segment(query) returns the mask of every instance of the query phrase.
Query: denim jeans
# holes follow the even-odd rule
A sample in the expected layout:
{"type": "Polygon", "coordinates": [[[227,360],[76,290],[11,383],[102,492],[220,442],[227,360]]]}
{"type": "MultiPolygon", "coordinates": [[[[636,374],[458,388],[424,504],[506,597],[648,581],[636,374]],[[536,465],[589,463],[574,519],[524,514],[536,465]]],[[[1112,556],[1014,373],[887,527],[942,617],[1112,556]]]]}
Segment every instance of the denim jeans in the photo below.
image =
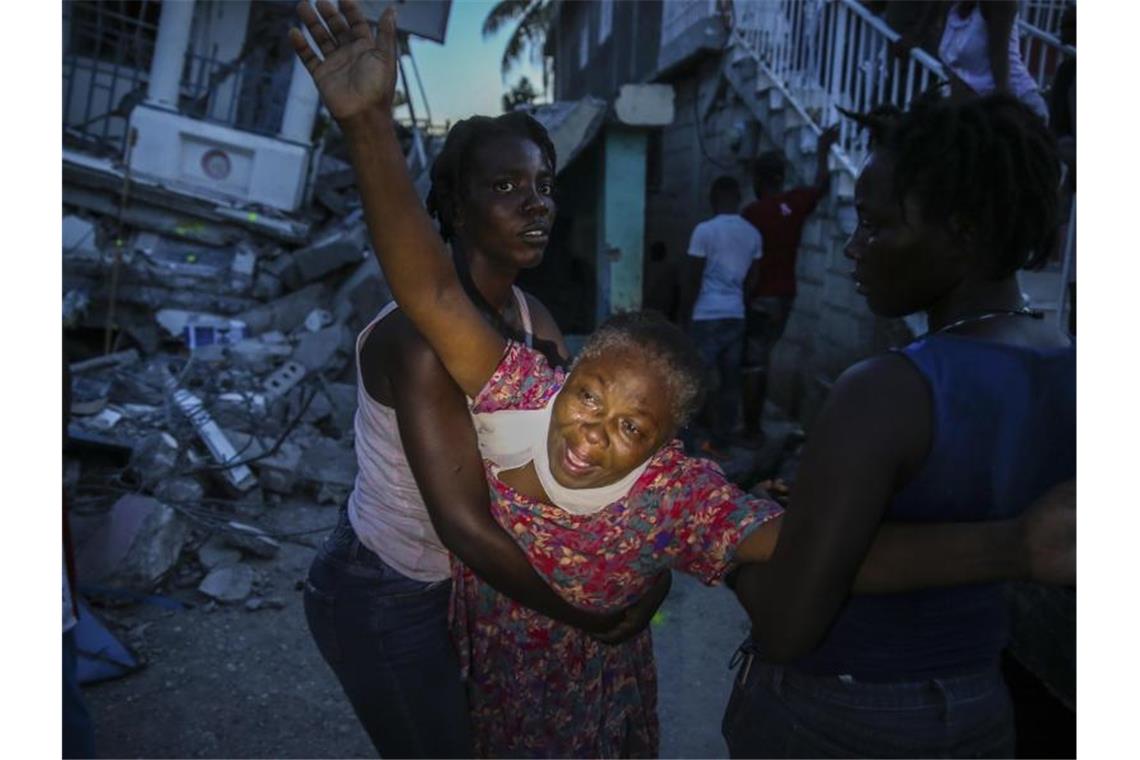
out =
{"type": "Polygon", "coordinates": [[[739,403],[743,337],[745,332],[745,319],[729,319],[695,320],[691,322],[691,336],[708,374],[708,395],[704,406],[709,420],[712,443],[719,448],[726,447],[736,422],[739,403]]]}
{"type": "Polygon", "coordinates": [[[881,683],[859,682],[847,676],[813,676],[760,661],[747,641],[721,727],[732,757],[773,758],[934,757],[1010,758],[1014,756],[1014,727],[1011,699],[998,669],[955,677],[881,683]]]}
{"type": "Polygon", "coordinates": [[[359,542],[343,508],[340,519],[311,566],[303,595],[309,629],[321,653],[338,678],[345,693],[381,757],[471,757],[473,752],[466,694],[448,627],[450,579],[432,583],[408,579],[359,542]]]}

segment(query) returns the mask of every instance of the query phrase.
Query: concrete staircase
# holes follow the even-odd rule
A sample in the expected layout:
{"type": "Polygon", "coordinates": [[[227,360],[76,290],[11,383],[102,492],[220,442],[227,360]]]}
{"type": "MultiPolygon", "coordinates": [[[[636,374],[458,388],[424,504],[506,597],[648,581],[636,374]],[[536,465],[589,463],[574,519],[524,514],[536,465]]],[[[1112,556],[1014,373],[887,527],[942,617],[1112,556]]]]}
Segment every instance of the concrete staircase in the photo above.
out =
{"type": "MultiPolygon", "coordinates": [[[[797,262],[798,295],[784,336],[775,349],[769,394],[772,399],[805,424],[809,424],[838,374],[860,359],[909,341],[914,335],[902,320],[876,319],[855,289],[851,274],[854,265],[843,256],[844,245],[857,224],[853,201],[855,176],[833,148],[830,195],[820,203],[805,227],[797,262]]],[[[788,187],[814,182],[818,128],[805,119],[800,109],[811,111],[814,106],[797,108],[751,58],[740,56],[724,65],[723,76],[760,125],[760,142],[756,151],[781,148],[789,160],[788,187]]]]}

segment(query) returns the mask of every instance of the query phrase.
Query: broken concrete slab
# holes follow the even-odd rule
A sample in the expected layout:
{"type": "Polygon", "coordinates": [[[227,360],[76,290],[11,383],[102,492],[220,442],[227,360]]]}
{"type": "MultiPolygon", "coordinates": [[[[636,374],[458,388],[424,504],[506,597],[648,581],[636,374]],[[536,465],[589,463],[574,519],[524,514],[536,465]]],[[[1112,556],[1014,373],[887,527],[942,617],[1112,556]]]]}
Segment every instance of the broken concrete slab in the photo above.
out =
{"type": "Polygon", "coordinates": [[[350,322],[359,327],[374,317],[384,305],[392,300],[392,296],[375,258],[370,255],[338,288],[332,299],[334,316],[337,322],[350,322]]]}
{"type": "Polygon", "coordinates": [[[63,238],[62,245],[64,257],[71,257],[101,259],[101,254],[98,246],[97,233],[97,225],[90,220],[74,215],[63,216],[63,238]]]}
{"type": "Polygon", "coordinates": [[[129,467],[145,484],[164,481],[172,475],[178,463],[180,451],[180,447],[177,440],[167,432],[161,431],[145,436],[132,452],[129,467]]]}
{"type": "Polygon", "coordinates": [[[143,590],[149,590],[175,565],[188,534],[188,528],[173,508],[151,497],[131,494],[119,499],[85,545],[80,548],[77,557],[79,575],[89,583],[143,590]]]}
{"type": "Polygon", "coordinates": [[[283,332],[290,332],[303,324],[305,318],[313,309],[324,307],[329,299],[331,289],[323,283],[317,282],[261,306],[245,311],[235,317],[246,323],[250,335],[256,335],[269,330],[277,330],[283,332]]]}
{"type": "Polygon", "coordinates": [[[286,362],[266,379],[263,385],[267,400],[271,401],[281,397],[287,393],[303,379],[306,373],[306,367],[298,362],[291,360],[286,362]]]}
{"type": "Polygon", "coordinates": [[[336,324],[313,333],[306,333],[301,336],[292,358],[311,372],[336,373],[345,366],[346,360],[352,350],[354,337],[349,329],[341,324],[336,324]]]}
{"type": "Polygon", "coordinates": [[[316,393],[304,415],[303,420],[309,423],[315,423],[328,418],[336,428],[343,430],[351,428],[357,406],[357,389],[354,383],[325,382],[316,393]]]}
{"type": "Polygon", "coordinates": [[[167,503],[176,504],[194,504],[200,502],[205,497],[205,487],[195,478],[187,476],[165,479],[158,483],[154,490],[155,497],[167,503]]]}
{"type": "Polygon", "coordinates": [[[355,453],[351,447],[329,438],[319,437],[305,448],[298,470],[302,479],[316,484],[325,483],[350,488],[354,485],[357,468],[355,453]]]}
{"type": "Polygon", "coordinates": [[[198,559],[201,565],[209,571],[223,566],[236,564],[240,562],[242,555],[240,550],[226,544],[224,537],[220,534],[214,534],[198,550],[198,559]]]}
{"type": "Polygon", "coordinates": [[[224,539],[227,544],[246,552],[262,558],[271,558],[277,555],[281,548],[279,543],[259,529],[253,526],[235,521],[229,521],[225,527],[224,539]]]}
{"type": "Polygon", "coordinates": [[[199,591],[217,601],[225,603],[232,603],[241,601],[251,594],[255,574],[252,568],[239,563],[220,566],[214,569],[206,576],[198,587],[199,591]]]}
{"type": "Polygon", "coordinates": [[[319,236],[309,245],[293,252],[290,256],[303,283],[312,282],[342,267],[360,263],[364,256],[369,232],[363,220],[363,212],[358,210],[347,218],[319,236]]]}
{"type": "Polygon", "coordinates": [[[113,367],[127,366],[139,362],[139,352],[134,348],[92,358],[82,361],[71,363],[69,367],[70,372],[74,375],[89,371],[113,367]]]}
{"type": "Polygon", "coordinates": [[[227,354],[236,366],[243,367],[259,374],[270,371],[276,364],[292,355],[293,349],[289,343],[278,343],[266,341],[260,337],[242,339],[227,348],[227,354]]]}
{"type": "Polygon", "coordinates": [[[310,332],[317,332],[333,323],[334,319],[332,313],[324,309],[315,309],[305,318],[304,327],[310,332]]]}
{"type": "Polygon", "coordinates": [[[257,471],[260,485],[266,491],[282,494],[289,494],[295,489],[298,479],[298,470],[302,455],[302,449],[295,443],[286,439],[281,445],[276,452],[252,463],[253,468],[257,471]]]}
{"type": "Polygon", "coordinates": [[[93,377],[73,376],[71,382],[71,400],[70,411],[72,415],[83,416],[94,415],[100,412],[105,408],[111,391],[112,383],[110,379],[99,377],[93,377]]]}

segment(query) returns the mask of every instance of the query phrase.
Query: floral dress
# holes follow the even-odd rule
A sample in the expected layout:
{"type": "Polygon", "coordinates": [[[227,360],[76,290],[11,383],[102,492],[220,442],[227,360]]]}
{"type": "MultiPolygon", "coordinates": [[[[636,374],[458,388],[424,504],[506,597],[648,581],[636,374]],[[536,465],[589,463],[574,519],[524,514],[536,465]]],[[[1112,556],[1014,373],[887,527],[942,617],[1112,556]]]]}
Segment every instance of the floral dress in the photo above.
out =
{"type": "MultiPolygon", "coordinates": [[[[452,631],[468,683],[476,752],[483,757],[657,757],[656,674],[649,629],[617,647],[601,644],[583,632],[539,614],[497,592],[453,558],[452,631]]],[[[488,471],[494,519],[517,540],[538,573],[563,597],[579,607],[600,611],[618,609],[638,600],[662,569],[678,569],[711,585],[719,580],[730,564],[736,546],[758,526],[782,512],[777,504],[748,496],[727,481],[715,463],[686,457],[677,440],[658,451],[627,497],[591,515],[574,515],[519,494],[488,471]]],[[[498,369],[474,401],[473,412],[542,408],[564,383],[564,372],[552,369],[540,353],[512,341],[498,369]]]]}

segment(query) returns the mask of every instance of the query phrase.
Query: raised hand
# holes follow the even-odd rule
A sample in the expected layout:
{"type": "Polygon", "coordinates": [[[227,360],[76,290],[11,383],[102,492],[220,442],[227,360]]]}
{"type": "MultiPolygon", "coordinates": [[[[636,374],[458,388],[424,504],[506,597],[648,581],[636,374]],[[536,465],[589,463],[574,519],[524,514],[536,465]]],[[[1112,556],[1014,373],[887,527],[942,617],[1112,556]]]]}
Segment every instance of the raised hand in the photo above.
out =
{"type": "Polygon", "coordinates": [[[313,79],[326,106],[337,121],[343,123],[371,110],[390,114],[395,89],[397,52],[395,29],[395,11],[390,5],[379,19],[378,33],[374,36],[356,0],[341,0],[340,11],[330,0],[318,0],[316,11],[307,1],[303,0],[297,4],[297,14],[320,50],[320,54],[313,50],[300,29],[294,28],[289,31],[290,42],[313,79]]]}

